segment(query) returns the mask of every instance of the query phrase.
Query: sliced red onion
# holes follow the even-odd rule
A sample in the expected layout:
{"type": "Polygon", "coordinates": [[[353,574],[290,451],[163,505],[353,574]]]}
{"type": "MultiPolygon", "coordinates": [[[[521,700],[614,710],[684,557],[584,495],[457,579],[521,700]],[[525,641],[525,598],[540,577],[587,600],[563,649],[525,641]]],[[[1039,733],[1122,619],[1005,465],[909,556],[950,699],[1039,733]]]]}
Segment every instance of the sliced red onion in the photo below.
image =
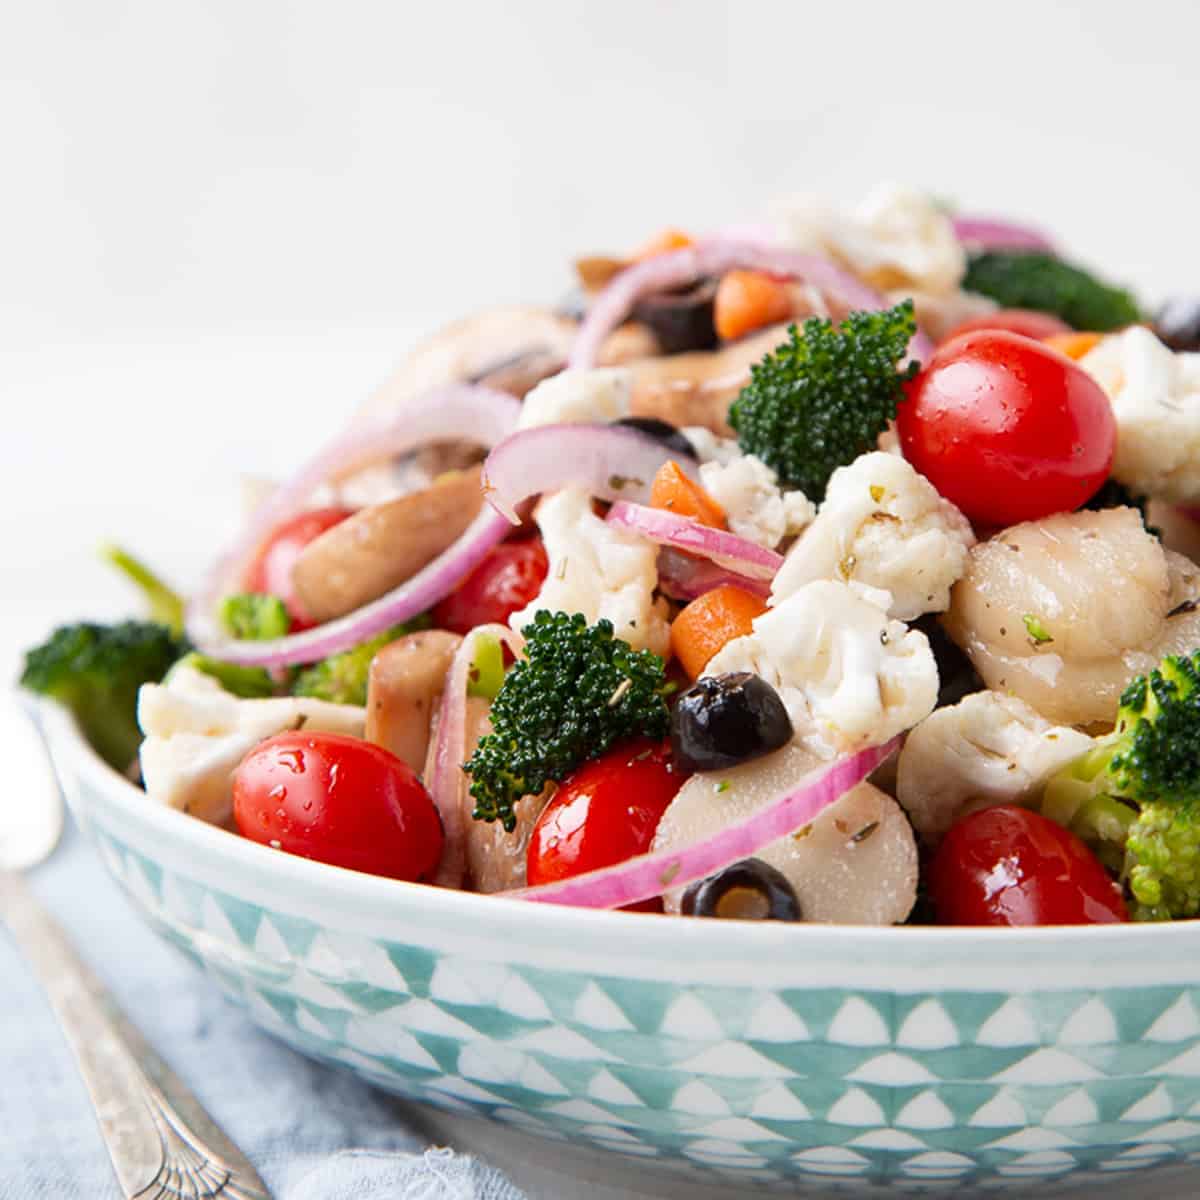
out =
{"type": "Polygon", "coordinates": [[[465,636],[454,657],[442,693],[434,755],[427,786],[441,819],[444,836],[444,849],[434,881],[437,886],[462,888],[466,863],[464,811],[467,777],[462,768],[466,755],[466,720],[469,674],[474,661],[477,639],[484,636],[496,638],[517,657],[522,653],[524,643],[521,636],[499,623],[476,627],[465,636]]]}
{"type": "Polygon", "coordinates": [[[865,779],[900,746],[900,736],[881,746],[871,747],[808,774],[793,788],[747,816],[686,847],[637,856],[613,866],[554,883],[509,893],[512,897],[536,902],[593,908],[617,908],[659,896],[667,889],[677,888],[706,877],[732,863],[751,856],[774,841],[813,821],[823,810],[865,779]]]}
{"type": "Polygon", "coordinates": [[[697,555],[739,574],[766,580],[772,579],[783,563],[783,557],[774,551],[727,531],[704,525],[697,521],[671,512],[625,501],[617,501],[611,509],[606,520],[615,526],[640,535],[656,543],[697,555]]]}
{"type": "Polygon", "coordinates": [[[530,496],[549,493],[573,485],[588,487],[593,496],[610,501],[626,498],[641,502],[648,499],[653,478],[661,466],[674,459],[684,473],[694,477],[699,465],[671,450],[662,442],[631,427],[615,425],[567,424],[536,427],[513,434],[493,449],[484,463],[483,476],[485,495],[492,507],[515,525],[517,507],[530,496]]]}
{"type": "Polygon", "coordinates": [[[714,563],[666,547],[660,552],[657,565],[659,590],[676,600],[690,601],[720,586],[733,585],[766,599],[770,591],[770,581],[751,577],[721,568],[714,563]]]}
{"type": "MultiPolygon", "coordinates": [[[[652,257],[621,271],[596,298],[579,330],[568,361],[571,367],[592,367],[604,339],[627,318],[636,303],[645,296],[683,287],[703,277],[720,275],[737,268],[757,270],[785,278],[801,280],[834,297],[852,309],[873,311],[888,308],[888,303],[878,292],[825,258],[756,240],[714,237],[676,251],[652,257]]],[[[910,356],[924,360],[933,353],[933,345],[920,330],[910,342],[910,356]]]]}
{"type": "Polygon", "coordinates": [[[1051,241],[1038,230],[1006,220],[984,217],[961,216],[951,218],[955,233],[961,242],[978,246],[988,250],[1005,249],[1053,252],[1054,247],[1051,241]]]}
{"type": "Polygon", "coordinates": [[[409,580],[373,602],[345,616],[303,632],[271,641],[242,641],[225,636],[216,622],[215,607],[220,596],[233,588],[246,563],[271,530],[302,509],[309,496],[324,482],[433,442],[471,440],[490,448],[501,441],[514,429],[521,405],[508,394],[473,385],[453,385],[412,397],[388,422],[349,434],[330,445],[270,496],[255,514],[243,536],[221,560],[188,607],[187,632],[201,651],[227,662],[274,667],[315,661],[354,645],[426,610],[456,586],[509,531],[507,524],[486,506],[455,543],[409,580]]]}

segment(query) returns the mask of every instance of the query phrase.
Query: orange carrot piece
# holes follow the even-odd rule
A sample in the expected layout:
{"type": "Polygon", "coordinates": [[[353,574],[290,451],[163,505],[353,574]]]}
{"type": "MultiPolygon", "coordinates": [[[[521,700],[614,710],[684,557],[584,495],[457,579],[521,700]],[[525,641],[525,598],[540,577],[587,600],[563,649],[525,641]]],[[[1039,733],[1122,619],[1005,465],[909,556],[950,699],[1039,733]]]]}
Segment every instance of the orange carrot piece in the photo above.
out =
{"type": "Polygon", "coordinates": [[[1043,339],[1043,343],[1059,351],[1074,360],[1079,360],[1094,348],[1102,339],[1103,335],[1093,332],[1072,332],[1051,335],[1043,339]]]}
{"type": "Polygon", "coordinates": [[[764,273],[747,270],[734,270],[725,274],[719,282],[714,302],[714,321],[717,334],[723,340],[733,340],[755,330],[784,320],[793,314],[794,307],[792,290],[788,284],[764,273]]]}
{"type": "Polygon", "coordinates": [[[686,233],[676,228],[668,228],[661,231],[638,249],[631,257],[632,261],[639,262],[659,255],[686,248],[694,244],[694,239],[686,233]]]}
{"type": "Polygon", "coordinates": [[[658,470],[651,487],[650,506],[672,512],[676,515],[691,518],[704,525],[722,529],[727,528],[726,517],[723,509],[712,496],[699,485],[688,478],[674,461],[668,461],[658,470]]]}
{"type": "Polygon", "coordinates": [[[734,585],[722,585],[691,601],[678,615],[672,624],[670,634],[671,649],[682,667],[692,679],[697,678],[720,649],[728,642],[752,632],[752,621],[767,611],[766,603],[758,596],[734,585]]]}

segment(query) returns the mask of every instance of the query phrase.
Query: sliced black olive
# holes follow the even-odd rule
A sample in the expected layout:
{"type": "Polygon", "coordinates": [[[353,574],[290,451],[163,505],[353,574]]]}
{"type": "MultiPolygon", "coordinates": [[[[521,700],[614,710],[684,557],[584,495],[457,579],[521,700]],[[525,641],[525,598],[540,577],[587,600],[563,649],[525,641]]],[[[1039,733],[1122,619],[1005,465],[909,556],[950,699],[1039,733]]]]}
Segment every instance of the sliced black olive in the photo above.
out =
{"type": "Polygon", "coordinates": [[[776,690],[759,676],[745,672],[702,678],[680,695],[672,711],[670,732],[674,760],[686,771],[708,771],[725,769],[767,754],[786,744],[792,737],[794,727],[776,690]]]}
{"type": "Polygon", "coordinates": [[[647,325],[657,337],[664,354],[709,350],[716,348],[718,340],[714,322],[714,302],[718,283],[711,279],[705,279],[682,291],[662,293],[644,298],[635,305],[631,314],[634,319],[647,325]]]}
{"type": "Polygon", "coordinates": [[[937,707],[956,704],[967,695],[985,689],[985,684],[966,654],[948,635],[935,614],[925,614],[912,623],[912,627],[924,633],[928,639],[938,669],[939,689],[937,707]]]}
{"type": "Polygon", "coordinates": [[[628,417],[617,420],[615,424],[635,429],[657,440],[677,454],[693,460],[697,458],[696,449],[685,435],[675,426],[666,421],[652,417],[628,417]]]}
{"type": "Polygon", "coordinates": [[[1173,350],[1188,352],[1200,351],[1200,296],[1176,297],[1167,302],[1160,311],[1155,323],[1155,332],[1160,339],[1173,350]]]}
{"type": "Polygon", "coordinates": [[[681,899],[681,913],[690,916],[736,919],[799,921],[803,918],[794,889],[784,875],[761,859],[748,858],[727,867],[707,878],[693,883],[685,890],[681,899]]]}

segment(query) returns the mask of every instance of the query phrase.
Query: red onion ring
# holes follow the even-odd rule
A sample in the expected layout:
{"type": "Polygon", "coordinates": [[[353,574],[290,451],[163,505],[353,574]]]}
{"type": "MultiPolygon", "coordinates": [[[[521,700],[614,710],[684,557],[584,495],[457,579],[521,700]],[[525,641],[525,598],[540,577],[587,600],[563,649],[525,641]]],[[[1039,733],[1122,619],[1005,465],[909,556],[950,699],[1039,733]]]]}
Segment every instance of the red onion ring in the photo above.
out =
{"type": "Polygon", "coordinates": [[[1053,252],[1054,246],[1046,236],[1036,229],[1005,220],[985,217],[960,216],[952,218],[952,224],[956,235],[961,242],[977,245],[988,250],[1006,249],[1053,252]]]}
{"type": "Polygon", "coordinates": [[[511,897],[536,902],[595,908],[615,908],[657,897],[667,889],[681,887],[708,876],[731,863],[753,855],[772,842],[813,821],[827,807],[869,776],[871,772],[898,748],[902,738],[895,737],[885,745],[866,749],[807,774],[798,785],[749,815],[684,848],[640,855],[615,865],[561,881],[507,893],[511,897]]]}
{"type": "MultiPolygon", "coordinates": [[[[604,339],[625,320],[637,302],[645,296],[683,287],[702,277],[720,275],[737,268],[757,270],[785,278],[802,280],[838,298],[851,308],[874,311],[889,307],[887,302],[879,293],[848,272],[824,258],[754,240],[714,237],[684,248],[644,260],[620,272],[596,298],[580,328],[568,359],[571,367],[592,367],[604,339]]],[[[910,356],[924,360],[933,353],[933,343],[919,330],[910,343],[910,356]]]]}
{"type": "Polygon", "coordinates": [[[516,525],[518,504],[537,493],[547,494],[571,485],[586,486],[594,497],[612,501],[626,498],[641,501],[648,499],[653,478],[662,465],[673,459],[684,473],[694,478],[699,466],[652,437],[625,425],[565,424],[536,427],[513,434],[493,449],[483,464],[484,495],[495,510],[516,525]]]}
{"type": "Polygon", "coordinates": [[[303,507],[308,497],[323,482],[435,441],[469,439],[490,448],[503,440],[514,428],[521,405],[508,394],[473,385],[453,385],[412,397],[389,422],[344,436],[323,450],[261,506],[234,547],[224,555],[187,608],[187,633],[199,650],[224,661],[246,665],[281,666],[315,661],[354,645],[426,610],[458,584],[509,531],[505,522],[485,507],[455,543],[405,583],[355,612],[298,634],[268,641],[243,641],[226,637],[216,624],[215,605],[268,533],[303,507]]]}
{"type": "Polygon", "coordinates": [[[783,557],[774,551],[727,531],[704,525],[693,519],[663,510],[621,500],[614,503],[606,519],[614,526],[640,535],[656,543],[697,555],[737,573],[765,580],[773,579],[783,562],[783,557]]]}
{"type": "Polygon", "coordinates": [[[466,866],[464,807],[467,778],[462,766],[466,756],[465,732],[468,682],[478,636],[497,637],[517,658],[525,646],[521,636],[503,625],[490,624],[477,627],[468,633],[456,652],[443,688],[434,754],[427,787],[440,816],[444,835],[444,848],[433,883],[441,887],[462,888],[466,866]]]}
{"type": "Polygon", "coordinates": [[[714,563],[667,547],[660,551],[657,563],[659,590],[675,600],[690,601],[720,586],[733,585],[766,599],[770,591],[770,582],[723,569],[714,563]]]}

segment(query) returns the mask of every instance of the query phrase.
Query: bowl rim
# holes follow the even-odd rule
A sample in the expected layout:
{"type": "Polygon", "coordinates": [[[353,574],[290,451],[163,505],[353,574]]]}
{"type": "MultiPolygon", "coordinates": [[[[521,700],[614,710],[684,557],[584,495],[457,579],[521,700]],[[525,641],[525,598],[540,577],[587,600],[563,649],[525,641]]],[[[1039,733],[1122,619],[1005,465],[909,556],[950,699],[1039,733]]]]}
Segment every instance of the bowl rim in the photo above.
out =
{"type": "Polygon", "coordinates": [[[1065,967],[1103,961],[1126,966],[1147,955],[1175,965],[1174,979],[1189,961],[1200,979],[1200,921],[1012,928],[924,926],[878,926],[731,920],[683,921],[647,914],[530,903],[496,894],[486,895],[370,875],[271,849],[165,805],[147,802],[144,791],[98,757],[68,710],[50,698],[24,698],[24,705],[42,732],[60,781],[69,773],[101,794],[124,822],[153,839],[188,843],[207,858],[224,859],[244,877],[276,881],[310,898],[325,892],[381,917],[410,915],[414,907],[437,917],[440,927],[489,928],[491,938],[502,939],[509,932],[528,943],[531,927],[543,939],[599,948],[625,943],[639,958],[688,953],[766,962],[782,952],[803,955],[819,952],[826,961],[868,961],[890,970],[910,962],[956,967],[972,962],[1019,963],[1025,954],[1037,962],[1065,967]]]}

